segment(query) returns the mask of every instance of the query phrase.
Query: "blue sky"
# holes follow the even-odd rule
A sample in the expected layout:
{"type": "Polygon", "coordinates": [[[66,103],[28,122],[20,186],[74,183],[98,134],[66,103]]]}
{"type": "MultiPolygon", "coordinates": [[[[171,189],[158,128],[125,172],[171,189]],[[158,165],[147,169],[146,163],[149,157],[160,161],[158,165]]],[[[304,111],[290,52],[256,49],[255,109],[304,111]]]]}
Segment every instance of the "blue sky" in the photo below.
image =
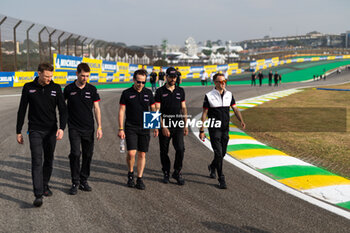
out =
{"type": "Polygon", "coordinates": [[[182,45],[187,37],[192,36],[196,41],[215,40],[219,39],[237,41],[248,39],[261,38],[266,35],[273,36],[284,36],[302,34],[315,30],[324,33],[331,33],[338,34],[350,30],[348,18],[350,7],[350,0],[217,0],[126,0],[62,0],[58,1],[30,0],[1,0],[0,14],[50,26],[55,28],[98,39],[116,42],[123,42],[130,45],[160,44],[162,39],[168,39],[169,43],[182,45]]]}

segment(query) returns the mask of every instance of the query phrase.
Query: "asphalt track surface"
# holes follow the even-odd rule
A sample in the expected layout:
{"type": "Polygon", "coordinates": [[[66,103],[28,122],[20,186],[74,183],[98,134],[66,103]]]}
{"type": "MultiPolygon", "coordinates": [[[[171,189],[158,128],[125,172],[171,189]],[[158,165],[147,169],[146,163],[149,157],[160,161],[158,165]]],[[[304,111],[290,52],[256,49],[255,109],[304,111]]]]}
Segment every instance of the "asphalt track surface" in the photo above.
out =
{"type": "MultiPolygon", "coordinates": [[[[0,89],[0,126],[1,130],[0,141],[0,232],[252,232],[256,233],[275,232],[349,232],[350,221],[281,191],[248,174],[225,161],[224,170],[228,186],[227,190],[218,190],[217,181],[209,178],[207,167],[213,156],[212,152],[199,142],[191,132],[185,139],[185,155],[183,173],[187,183],[183,186],[178,186],[173,179],[169,184],[161,183],[162,175],[159,156],[158,139],[151,139],[144,177],[146,190],[142,191],[126,187],[127,168],[124,155],[119,153],[119,141],[117,137],[117,111],[121,90],[100,90],[104,138],[95,143],[95,151],[92,164],[90,182],[93,192],[80,192],[75,196],[67,195],[70,187],[69,150],[68,134],[66,129],[63,141],[57,142],[53,174],[50,182],[53,196],[45,198],[42,208],[35,208],[31,205],[34,199],[32,191],[30,153],[28,139],[25,135],[25,145],[18,145],[15,138],[15,127],[19,96],[3,96],[20,93],[21,88],[15,89],[0,89]]],[[[237,100],[257,96],[279,90],[302,86],[321,85],[350,81],[350,74],[342,74],[323,81],[293,84],[284,84],[277,88],[265,86],[261,87],[239,86],[228,87],[234,94],[237,100]]],[[[205,94],[212,87],[186,87],[186,102],[193,116],[198,114],[205,94]]],[[[174,152],[171,148],[170,156],[173,163],[174,152]]]]}

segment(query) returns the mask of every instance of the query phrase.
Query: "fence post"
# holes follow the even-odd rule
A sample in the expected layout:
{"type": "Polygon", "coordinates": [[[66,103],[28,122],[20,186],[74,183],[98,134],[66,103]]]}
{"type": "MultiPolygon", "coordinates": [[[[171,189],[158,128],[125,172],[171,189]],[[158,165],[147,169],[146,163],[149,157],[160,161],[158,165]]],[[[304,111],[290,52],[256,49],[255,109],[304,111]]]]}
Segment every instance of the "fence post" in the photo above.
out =
{"type": "Polygon", "coordinates": [[[22,20],[20,20],[14,27],[13,29],[14,37],[13,36],[14,40],[13,39],[14,46],[14,71],[17,71],[17,48],[16,33],[16,29],[22,22],[22,20]]]}
{"type": "Polygon", "coordinates": [[[53,32],[49,33],[49,55],[50,59],[49,57],[50,61],[52,61],[52,50],[51,52],[52,42],[51,44],[52,40],[51,42],[51,36],[57,31],[56,28],[53,32]]]}
{"type": "Polygon", "coordinates": [[[29,41],[29,31],[33,28],[35,24],[33,24],[27,29],[26,33],[27,41],[27,70],[28,72],[30,68],[28,67],[30,67],[29,52],[29,44],[30,46],[29,41]]]}
{"type": "Polygon", "coordinates": [[[84,48],[84,43],[88,38],[87,37],[82,41],[81,48],[81,55],[83,58],[84,54],[84,50],[83,46],[84,48]]]}
{"type": "Polygon", "coordinates": [[[58,54],[61,54],[61,46],[60,41],[61,37],[66,33],[64,32],[62,32],[58,38],[58,54]]]}
{"type": "Polygon", "coordinates": [[[74,44],[74,56],[77,56],[77,42],[80,38],[82,36],[79,36],[75,39],[74,44]]]}
{"type": "MultiPolygon", "coordinates": [[[[97,55],[97,51],[96,50],[98,46],[100,43],[100,41],[96,41],[98,42],[94,43],[94,56],[96,59],[97,55]]],[[[99,49],[99,51],[100,51],[100,50],[99,49]]]]}
{"type": "Polygon", "coordinates": [[[67,51],[66,49],[66,55],[69,55],[69,40],[73,35],[72,33],[66,40],[66,47],[67,51]]]}
{"type": "Polygon", "coordinates": [[[91,57],[91,46],[94,41],[94,39],[93,39],[89,42],[88,47],[89,57],[91,57]]]}
{"type": "Polygon", "coordinates": [[[6,15],[0,22],[0,71],[3,71],[2,56],[2,51],[1,47],[2,49],[1,38],[1,26],[7,18],[6,15]]]}
{"type": "Polygon", "coordinates": [[[42,45],[41,38],[41,34],[46,28],[46,26],[44,26],[40,31],[38,34],[39,42],[39,49],[40,63],[42,62],[42,50],[41,52],[42,48],[41,50],[42,45]]]}

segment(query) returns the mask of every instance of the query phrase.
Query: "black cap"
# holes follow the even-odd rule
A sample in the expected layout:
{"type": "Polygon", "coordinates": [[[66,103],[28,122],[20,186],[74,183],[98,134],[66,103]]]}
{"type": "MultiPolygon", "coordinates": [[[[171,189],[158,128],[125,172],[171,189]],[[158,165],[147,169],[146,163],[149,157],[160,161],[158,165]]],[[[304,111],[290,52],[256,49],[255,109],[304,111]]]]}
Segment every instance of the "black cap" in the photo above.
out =
{"type": "Polygon", "coordinates": [[[177,72],[175,68],[173,67],[169,67],[166,71],[166,75],[170,77],[177,77],[177,72]]]}

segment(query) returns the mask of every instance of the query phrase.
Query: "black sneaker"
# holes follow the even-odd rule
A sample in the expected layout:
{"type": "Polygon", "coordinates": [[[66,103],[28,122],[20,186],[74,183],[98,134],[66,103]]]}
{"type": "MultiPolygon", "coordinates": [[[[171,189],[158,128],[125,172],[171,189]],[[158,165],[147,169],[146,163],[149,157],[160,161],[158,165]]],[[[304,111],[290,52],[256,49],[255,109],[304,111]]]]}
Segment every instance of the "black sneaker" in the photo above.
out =
{"type": "Polygon", "coordinates": [[[69,194],[72,195],[76,195],[78,190],[78,186],[80,185],[76,184],[72,184],[71,189],[70,187],[69,194]]]}
{"type": "Polygon", "coordinates": [[[138,177],[136,183],[136,188],[142,190],[146,189],[145,188],[145,184],[143,182],[142,178],[138,177]]]}
{"type": "Polygon", "coordinates": [[[128,177],[127,186],[131,188],[135,187],[134,177],[134,173],[132,172],[128,172],[128,177]]]}
{"type": "Polygon", "coordinates": [[[216,177],[216,175],[215,168],[212,168],[211,165],[208,165],[208,169],[210,173],[209,176],[210,178],[215,179],[216,177]]]}
{"type": "Polygon", "coordinates": [[[92,189],[89,185],[87,181],[80,183],[79,188],[81,190],[89,192],[93,190],[92,189]]]}
{"type": "Polygon", "coordinates": [[[43,195],[47,197],[49,197],[53,195],[52,191],[50,190],[48,185],[44,185],[44,190],[43,195]]]}
{"type": "Polygon", "coordinates": [[[182,176],[181,172],[177,172],[175,171],[172,175],[172,179],[173,177],[176,181],[177,179],[177,184],[180,185],[184,185],[185,183],[185,181],[183,177],[182,176]]]}
{"type": "Polygon", "coordinates": [[[164,173],[163,181],[162,179],[163,183],[168,184],[169,182],[169,173],[170,172],[166,171],[164,173]]]}
{"type": "Polygon", "coordinates": [[[227,189],[227,186],[225,181],[225,177],[223,176],[222,175],[219,179],[219,188],[222,189],[227,189]]]}
{"type": "Polygon", "coordinates": [[[36,197],[33,203],[33,204],[35,207],[39,207],[42,206],[43,202],[43,197],[36,197]]]}

